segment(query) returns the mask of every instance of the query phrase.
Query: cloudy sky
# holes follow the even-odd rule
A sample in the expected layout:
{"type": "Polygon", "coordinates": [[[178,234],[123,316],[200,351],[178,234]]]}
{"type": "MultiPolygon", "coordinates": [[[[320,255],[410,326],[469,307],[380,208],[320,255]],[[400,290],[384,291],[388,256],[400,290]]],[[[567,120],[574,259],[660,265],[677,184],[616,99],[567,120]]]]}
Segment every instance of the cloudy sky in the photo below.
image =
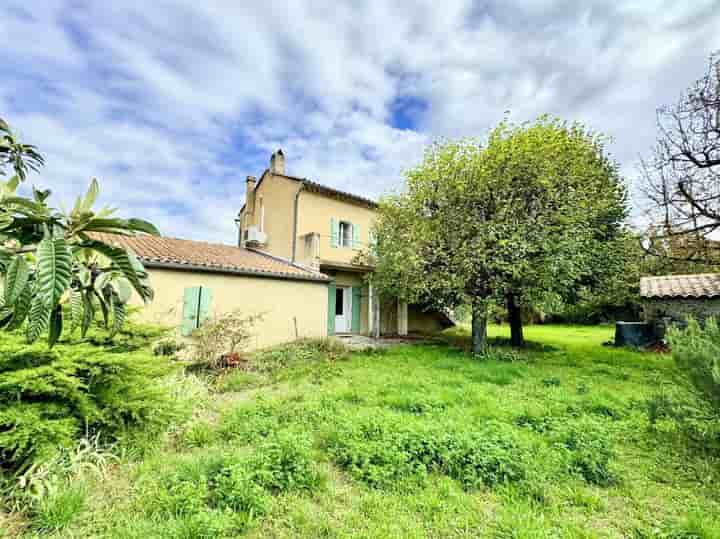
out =
{"type": "Polygon", "coordinates": [[[84,189],[92,175],[101,181],[102,202],[123,208],[123,214],[152,219],[166,235],[232,243],[235,239],[234,216],[244,200],[244,177],[261,174],[273,149],[284,148],[289,174],[309,177],[334,187],[373,197],[401,186],[400,172],[420,159],[423,147],[435,138],[485,134],[507,112],[518,122],[548,112],[570,120],[579,120],[613,137],[612,153],[631,182],[639,155],[647,153],[655,138],[655,108],[674,101],[682,90],[703,74],[709,52],[720,47],[720,2],[716,0],[668,1],[537,0],[433,1],[230,1],[166,0],[109,2],[37,0],[4,0],[0,22],[3,56],[0,66],[0,114],[47,156],[47,167],[33,182],[52,189],[65,203],[84,189]]]}

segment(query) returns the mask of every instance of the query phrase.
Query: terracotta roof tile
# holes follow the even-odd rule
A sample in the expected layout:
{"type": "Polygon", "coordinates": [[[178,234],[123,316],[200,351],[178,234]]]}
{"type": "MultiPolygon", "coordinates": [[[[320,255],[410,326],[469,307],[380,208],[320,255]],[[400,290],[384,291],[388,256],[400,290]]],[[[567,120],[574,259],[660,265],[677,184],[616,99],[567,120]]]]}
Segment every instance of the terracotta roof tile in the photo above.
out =
{"type": "Polygon", "coordinates": [[[650,277],[642,277],[640,284],[640,292],[642,297],[647,298],[708,298],[720,296],[720,274],[711,274],[673,275],[650,277]]]}
{"type": "Polygon", "coordinates": [[[92,233],[92,237],[108,243],[131,249],[147,267],[165,267],[211,271],[222,273],[242,274],[285,278],[292,279],[325,281],[330,279],[324,274],[293,264],[288,261],[257,251],[224,244],[216,244],[190,240],[146,235],[132,236],[125,236],[103,233],[92,233]]]}

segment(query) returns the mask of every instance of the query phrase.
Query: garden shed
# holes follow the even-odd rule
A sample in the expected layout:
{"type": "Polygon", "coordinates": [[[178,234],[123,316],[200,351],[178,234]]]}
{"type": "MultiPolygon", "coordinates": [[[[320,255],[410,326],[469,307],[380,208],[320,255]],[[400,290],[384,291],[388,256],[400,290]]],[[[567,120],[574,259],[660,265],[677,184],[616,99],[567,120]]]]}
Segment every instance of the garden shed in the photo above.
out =
{"type": "Polygon", "coordinates": [[[641,278],[640,289],[643,305],[643,314],[646,321],[653,322],[665,320],[676,322],[683,321],[689,316],[699,319],[704,319],[710,317],[720,317],[720,273],[705,273],[702,274],[654,276],[641,278]]]}

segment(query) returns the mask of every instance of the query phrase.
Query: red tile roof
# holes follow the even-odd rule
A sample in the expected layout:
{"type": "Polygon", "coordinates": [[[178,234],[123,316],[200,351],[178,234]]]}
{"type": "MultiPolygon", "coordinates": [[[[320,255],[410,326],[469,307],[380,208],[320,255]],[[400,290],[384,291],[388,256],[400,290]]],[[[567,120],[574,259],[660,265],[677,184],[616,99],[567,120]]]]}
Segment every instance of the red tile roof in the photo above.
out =
{"type": "Polygon", "coordinates": [[[168,268],[284,278],[302,280],[329,281],[328,277],[321,273],[293,264],[286,260],[253,250],[222,244],[216,244],[190,240],[146,235],[132,236],[125,236],[103,233],[92,233],[93,238],[132,250],[147,267],[164,267],[168,268]]]}
{"type": "Polygon", "coordinates": [[[691,275],[672,275],[652,277],[642,277],[640,284],[640,292],[642,297],[647,298],[710,298],[720,296],[720,274],[693,274],[691,275]]]}

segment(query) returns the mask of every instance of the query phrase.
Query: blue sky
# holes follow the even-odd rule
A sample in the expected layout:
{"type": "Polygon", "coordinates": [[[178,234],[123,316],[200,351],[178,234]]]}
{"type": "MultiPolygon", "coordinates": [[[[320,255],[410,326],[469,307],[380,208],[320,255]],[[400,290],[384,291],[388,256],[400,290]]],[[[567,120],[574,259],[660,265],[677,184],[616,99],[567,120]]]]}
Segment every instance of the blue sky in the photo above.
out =
{"type": "Polygon", "coordinates": [[[523,121],[547,112],[571,120],[580,120],[615,139],[610,149],[630,183],[635,182],[638,157],[649,152],[655,138],[655,108],[676,100],[682,90],[702,74],[710,51],[720,49],[720,7],[716,0],[611,2],[595,0],[458,1],[276,2],[194,1],[110,2],[4,0],[0,26],[4,56],[0,69],[0,114],[47,156],[47,167],[33,182],[52,189],[66,204],[96,176],[101,183],[102,202],[122,208],[122,213],[154,220],[166,235],[232,243],[235,239],[234,216],[244,200],[244,177],[261,174],[273,149],[284,148],[288,172],[370,197],[402,188],[401,171],[419,161],[424,147],[438,137],[483,136],[508,110],[512,120],[523,121]]]}

